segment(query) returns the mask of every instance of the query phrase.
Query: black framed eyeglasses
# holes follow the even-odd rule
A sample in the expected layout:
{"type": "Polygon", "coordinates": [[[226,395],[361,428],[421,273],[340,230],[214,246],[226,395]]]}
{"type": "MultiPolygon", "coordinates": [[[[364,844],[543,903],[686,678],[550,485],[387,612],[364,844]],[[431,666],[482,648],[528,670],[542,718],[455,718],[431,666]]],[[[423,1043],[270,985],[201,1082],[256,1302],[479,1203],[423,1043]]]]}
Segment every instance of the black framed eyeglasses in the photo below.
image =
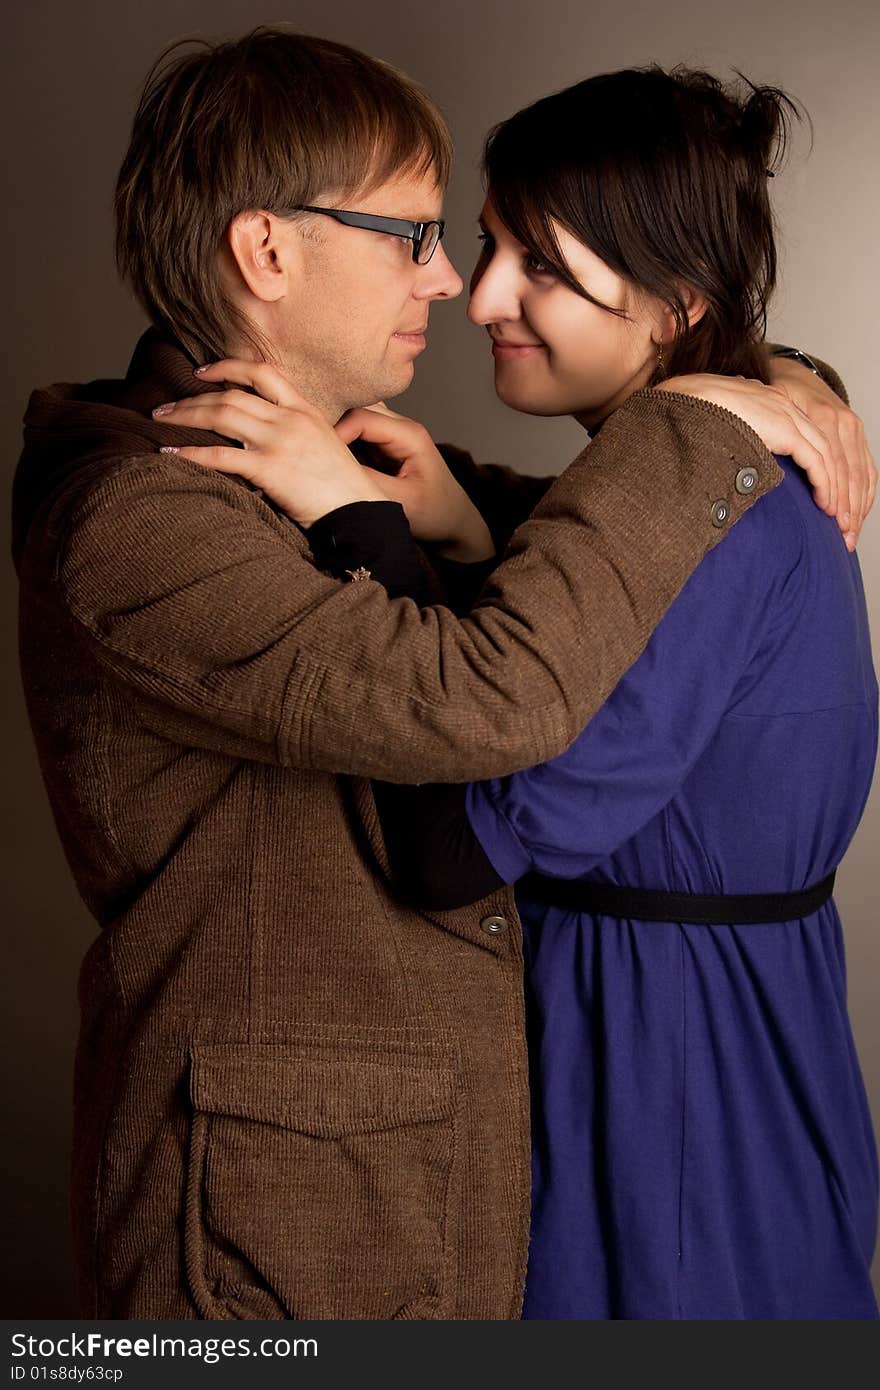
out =
{"type": "Polygon", "coordinates": [[[296,205],[286,210],[291,211],[304,211],[328,216],[343,224],[393,235],[412,241],[412,260],[422,266],[430,261],[445,231],[445,220],[417,222],[327,207],[307,205],[296,205]]]}

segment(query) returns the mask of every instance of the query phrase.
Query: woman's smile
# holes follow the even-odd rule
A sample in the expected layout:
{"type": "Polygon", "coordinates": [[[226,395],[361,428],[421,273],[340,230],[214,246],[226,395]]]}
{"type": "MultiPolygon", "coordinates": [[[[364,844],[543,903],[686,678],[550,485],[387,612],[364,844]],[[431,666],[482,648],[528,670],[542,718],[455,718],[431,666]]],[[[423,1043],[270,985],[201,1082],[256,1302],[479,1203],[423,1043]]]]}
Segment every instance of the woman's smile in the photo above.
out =
{"type": "Polygon", "coordinates": [[[504,339],[492,335],[492,353],[496,360],[504,361],[515,360],[531,356],[545,347],[544,343],[520,340],[504,339]]]}

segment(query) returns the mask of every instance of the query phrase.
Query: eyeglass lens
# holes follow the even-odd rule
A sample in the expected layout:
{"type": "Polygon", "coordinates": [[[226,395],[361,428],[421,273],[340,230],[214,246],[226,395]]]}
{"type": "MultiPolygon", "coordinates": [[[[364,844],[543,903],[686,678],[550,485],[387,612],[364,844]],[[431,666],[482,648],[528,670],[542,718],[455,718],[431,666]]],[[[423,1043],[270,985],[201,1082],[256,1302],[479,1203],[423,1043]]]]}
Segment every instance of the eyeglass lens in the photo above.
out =
{"type": "Polygon", "coordinates": [[[417,256],[417,263],[423,265],[430,261],[439,241],[439,227],[437,223],[431,223],[426,227],[419,246],[417,256]]]}

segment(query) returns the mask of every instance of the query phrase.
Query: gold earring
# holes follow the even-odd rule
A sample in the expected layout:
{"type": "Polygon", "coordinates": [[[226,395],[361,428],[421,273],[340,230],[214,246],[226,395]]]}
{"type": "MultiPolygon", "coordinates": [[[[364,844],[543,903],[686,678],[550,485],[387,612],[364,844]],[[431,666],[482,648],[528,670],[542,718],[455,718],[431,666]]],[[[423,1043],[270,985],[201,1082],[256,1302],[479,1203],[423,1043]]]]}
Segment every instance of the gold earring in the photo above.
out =
{"type": "Polygon", "coordinates": [[[661,376],[665,375],[663,347],[662,339],[658,345],[658,352],[656,374],[661,376]]]}

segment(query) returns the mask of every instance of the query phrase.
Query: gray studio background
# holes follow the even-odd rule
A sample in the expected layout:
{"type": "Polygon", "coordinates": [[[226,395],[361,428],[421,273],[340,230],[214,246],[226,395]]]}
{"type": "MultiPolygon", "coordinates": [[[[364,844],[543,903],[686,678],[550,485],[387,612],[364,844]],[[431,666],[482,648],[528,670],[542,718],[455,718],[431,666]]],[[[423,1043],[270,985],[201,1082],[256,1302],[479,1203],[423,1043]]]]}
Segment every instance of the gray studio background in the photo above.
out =
{"type": "MultiPolygon", "coordinates": [[[[880,455],[880,410],[876,382],[878,178],[880,9],[873,0],[842,0],[833,6],[808,0],[743,0],[722,6],[699,0],[593,0],[372,0],[264,0],[89,0],[79,5],[33,1],[5,12],[4,25],[4,286],[3,455],[7,494],[19,446],[20,419],[30,388],[51,381],[123,374],[142,316],[115,280],[111,236],[111,195],[141,80],[164,43],[185,33],[237,34],[261,22],[284,21],[385,57],[422,81],[440,101],[452,124],[459,160],[447,204],[449,253],[466,278],[475,257],[475,220],[480,200],[477,164],[481,136],[492,123],[538,96],[599,71],[651,61],[697,63],[724,74],[736,65],[755,79],[778,83],[802,99],[816,123],[812,155],[801,139],[788,170],[773,186],[782,227],[783,274],[771,335],[821,353],[840,369],[880,455]]],[[[67,1231],[66,1186],[78,964],[95,930],[73,889],[58,846],[30,742],[16,671],[14,574],[7,558],[4,589],[5,888],[3,1002],[6,1136],[1,1152],[7,1229],[3,1316],[60,1317],[75,1315],[67,1231]]],[[[502,459],[528,472],[556,472],[583,446],[581,431],[567,422],[538,422],[506,412],[494,399],[485,336],[466,324],[463,301],[433,309],[430,346],[401,408],[424,420],[438,437],[469,445],[478,458],[502,459]]],[[[880,970],[873,873],[880,855],[880,796],[876,792],[839,877],[837,896],[848,940],[850,1008],[875,1118],[880,1118],[880,1024],[875,1006],[880,970]]],[[[860,547],[876,639],[880,640],[880,518],[871,516],[860,547]]]]}

